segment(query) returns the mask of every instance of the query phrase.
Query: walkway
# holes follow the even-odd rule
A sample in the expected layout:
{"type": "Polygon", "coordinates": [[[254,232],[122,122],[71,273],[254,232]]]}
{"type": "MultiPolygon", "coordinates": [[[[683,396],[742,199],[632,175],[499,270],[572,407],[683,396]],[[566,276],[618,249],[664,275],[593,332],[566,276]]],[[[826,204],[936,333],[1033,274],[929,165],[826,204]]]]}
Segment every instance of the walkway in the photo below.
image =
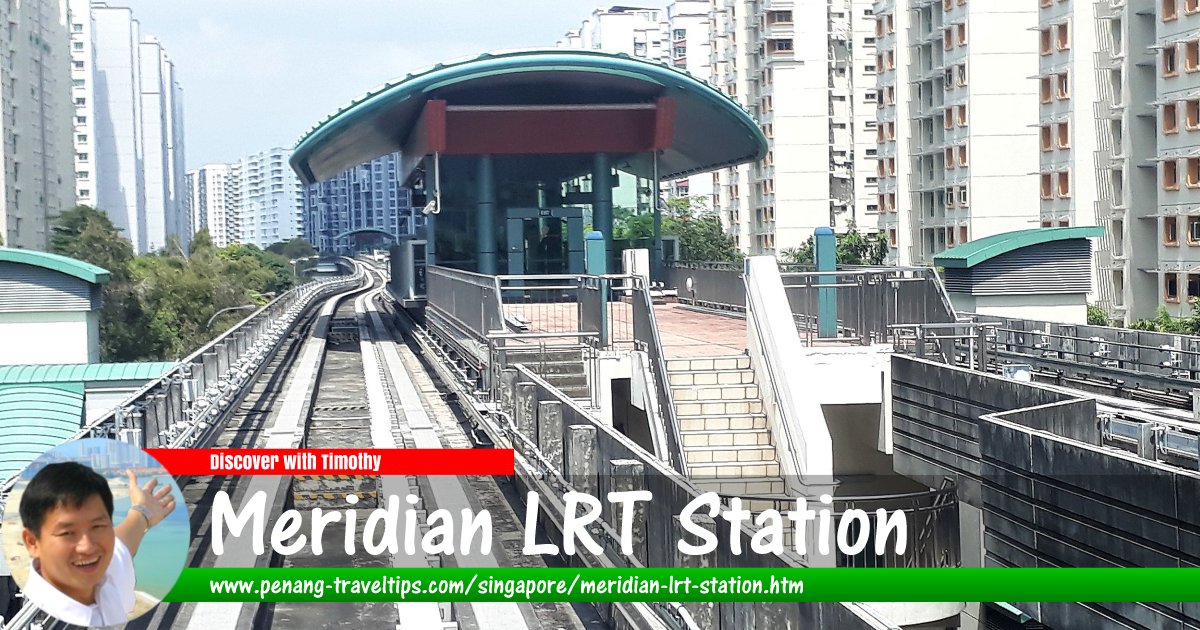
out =
{"type": "Polygon", "coordinates": [[[736,355],[745,353],[747,338],[746,319],[732,315],[724,315],[700,311],[675,303],[655,304],[654,308],[660,336],[666,358],[681,358],[736,355]]]}

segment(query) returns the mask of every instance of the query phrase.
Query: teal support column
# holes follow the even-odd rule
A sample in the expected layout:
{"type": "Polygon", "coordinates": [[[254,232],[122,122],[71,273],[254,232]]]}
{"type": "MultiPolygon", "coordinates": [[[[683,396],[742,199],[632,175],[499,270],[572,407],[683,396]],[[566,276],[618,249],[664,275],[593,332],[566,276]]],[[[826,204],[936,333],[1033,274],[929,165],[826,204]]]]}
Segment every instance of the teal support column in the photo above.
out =
{"type": "Polygon", "coordinates": [[[657,185],[654,189],[653,220],[653,250],[651,253],[651,278],[656,281],[665,281],[663,269],[662,217],[662,209],[657,193],[657,185]]]}
{"type": "Polygon", "coordinates": [[[606,261],[612,260],[613,214],[611,164],[608,155],[604,153],[596,153],[594,157],[592,184],[593,204],[593,229],[602,234],[603,241],[606,254],[606,261]]]}
{"type": "MultiPolygon", "coordinates": [[[[836,251],[837,244],[835,232],[830,227],[819,227],[815,230],[814,243],[814,258],[818,272],[829,272],[829,275],[819,276],[818,284],[836,284],[837,278],[832,274],[836,269],[837,262],[836,251]]],[[[820,288],[818,292],[818,338],[837,338],[837,288],[820,288]]]]}
{"type": "MultiPolygon", "coordinates": [[[[605,245],[607,239],[601,232],[593,230],[585,236],[585,254],[586,274],[594,276],[602,276],[607,273],[608,257],[605,245]]],[[[609,324],[607,314],[608,290],[608,282],[600,279],[597,284],[601,299],[597,301],[601,313],[595,314],[599,322],[599,342],[602,347],[606,345],[609,337],[609,324]]],[[[581,308],[585,306],[581,299],[581,308]]]]}
{"type": "Polygon", "coordinates": [[[489,155],[481,155],[478,162],[477,175],[477,201],[476,226],[478,271],[482,274],[493,275],[497,274],[497,258],[495,233],[496,217],[496,199],[493,158],[489,155]]]}

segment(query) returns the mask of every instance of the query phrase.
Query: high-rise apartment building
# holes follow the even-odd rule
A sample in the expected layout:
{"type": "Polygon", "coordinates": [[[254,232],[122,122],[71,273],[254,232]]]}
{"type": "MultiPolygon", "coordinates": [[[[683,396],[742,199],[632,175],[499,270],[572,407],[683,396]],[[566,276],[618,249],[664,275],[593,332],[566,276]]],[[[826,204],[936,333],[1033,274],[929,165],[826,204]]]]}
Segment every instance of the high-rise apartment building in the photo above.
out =
{"type": "Polygon", "coordinates": [[[246,157],[229,165],[229,184],[227,190],[227,202],[236,216],[236,242],[252,244],[264,249],[277,242],[290,240],[302,236],[303,196],[302,185],[288,164],[292,150],[278,147],[246,157]]]}
{"type": "MultiPolygon", "coordinates": [[[[877,124],[880,225],[892,246],[890,260],[902,264],[929,264],[936,253],[973,239],[1018,229],[1037,227],[1044,211],[1034,202],[1038,181],[1031,174],[1039,172],[1038,127],[1041,120],[1038,104],[1039,57],[1037,48],[1039,8],[1031,3],[970,0],[885,0],[875,3],[879,112],[877,124]]],[[[1044,209],[1049,216],[1070,212],[1070,202],[1044,209]]],[[[1045,109],[1046,121],[1063,115],[1061,109],[1045,109]]],[[[1062,184],[1069,195],[1069,174],[1062,184]]]]}
{"type": "Polygon", "coordinates": [[[190,196],[190,205],[192,212],[192,222],[196,231],[207,230],[211,240],[216,247],[224,247],[239,240],[237,215],[230,203],[229,191],[231,185],[229,177],[230,167],[226,164],[209,164],[187,173],[187,186],[190,196]]]}
{"type": "Polygon", "coordinates": [[[66,9],[57,0],[26,0],[0,4],[0,22],[6,26],[0,33],[0,99],[0,130],[3,134],[0,150],[3,155],[3,176],[0,180],[0,236],[6,246],[35,249],[47,248],[52,216],[75,205],[72,190],[70,75],[66,9]]]}
{"type": "Polygon", "coordinates": [[[143,35],[140,24],[129,8],[80,0],[70,0],[72,89],[75,108],[75,192],[78,203],[103,209],[140,254],[164,248],[172,235],[185,247],[192,233],[184,180],[182,93],[173,64],[156,38],[143,35]]]}
{"type": "MultiPolygon", "coordinates": [[[[665,10],[641,7],[621,6],[595,10],[578,29],[571,30],[557,43],[558,47],[578,48],[621,53],[646,58],[677,67],[703,80],[709,80],[711,74],[709,49],[711,44],[709,0],[675,0],[665,10]]],[[[662,193],[673,197],[684,196],[707,199],[710,207],[713,188],[711,175],[705,174],[664,182],[662,193]]],[[[637,201],[616,199],[615,203],[632,207],[640,205],[637,201]]],[[[634,190],[633,185],[621,189],[634,190]]]]}
{"type": "Polygon", "coordinates": [[[871,3],[867,0],[832,0],[828,2],[771,2],[768,7],[755,0],[713,0],[712,82],[740,101],[759,121],[770,145],[766,158],[757,164],[726,170],[714,176],[716,208],[743,250],[751,254],[770,254],[803,244],[820,225],[844,229],[852,222],[874,231],[877,209],[873,110],[875,34],[871,3]]]}
{"type": "Polygon", "coordinates": [[[413,235],[424,225],[424,215],[412,208],[410,190],[403,186],[398,174],[399,154],[394,153],[350,169],[333,178],[307,187],[304,191],[304,237],[320,252],[351,253],[354,240],[352,232],[372,232],[386,236],[391,240],[413,235]]]}

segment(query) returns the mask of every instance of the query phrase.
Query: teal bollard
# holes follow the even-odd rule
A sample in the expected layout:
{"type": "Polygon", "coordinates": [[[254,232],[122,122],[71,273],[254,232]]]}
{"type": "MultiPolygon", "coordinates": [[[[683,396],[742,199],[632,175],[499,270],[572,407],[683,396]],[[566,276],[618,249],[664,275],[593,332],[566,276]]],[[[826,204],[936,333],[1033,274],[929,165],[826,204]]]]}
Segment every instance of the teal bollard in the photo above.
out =
{"type": "MultiPolygon", "coordinates": [[[[585,270],[588,275],[599,276],[607,274],[607,259],[606,244],[603,234],[599,231],[590,231],[585,236],[585,270]]],[[[600,279],[597,283],[597,288],[600,294],[599,307],[601,311],[598,315],[600,337],[597,341],[598,346],[602,348],[607,346],[609,337],[609,324],[607,314],[608,292],[608,282],[600,279]]]]}
{"type": "MultiPolygon", "coordinates": [[[[836,235],[831,227],[819,227],[815,230],[814,243],[814,258],[818,272],[830,272],[829,275],[823,275],[818,278],[818,285],[836,284],[837,278],[832,272],[836,272],[837,260],[836,250],[837,244],[836,235]]],[[[838,337],[837,328],[837,288],[820,288],[818,292],[818,338],[834,338],[838,337]]]]}

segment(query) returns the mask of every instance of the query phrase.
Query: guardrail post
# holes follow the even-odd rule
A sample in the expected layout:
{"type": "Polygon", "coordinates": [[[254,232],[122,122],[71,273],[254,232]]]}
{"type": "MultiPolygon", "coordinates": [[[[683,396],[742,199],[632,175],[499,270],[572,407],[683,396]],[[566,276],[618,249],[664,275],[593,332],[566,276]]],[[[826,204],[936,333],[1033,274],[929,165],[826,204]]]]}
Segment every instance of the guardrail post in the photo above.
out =
{"type": "Polygon", "coordinates": [[[1137,448],[1139,457],[1152,461],[1157,461],[1157,449],[1155,429],[1156,425],[1148,422],[1138,425],[1138,444],[1137,448]]]}
{"type": "MultiPolygon", "coordinates": [[[[644,465],[636,460],[620,459],[609,461],[610,492],[624,492],[645,490],[644,465]]],[[[647,564],[646,542],[647,536],[647,526],[646,503],[640,502],[634,506],[630,527],[633,556],[643,565],[647,564]]],[[[625,527],[624,518],[624,509],[618,504],[606,504],[612,512],[612,522],[617,532],[622,535],[625,527]]]]}
{"type": "Polygon", "coordinates": [[[567,427],[566,462],[568,479],[576,491],[596,496],[598,483],[597,476],[596,447],[596,428],[590,425],[576,424],[567,427]]]}
{"type": "MultiPolygon", "coordinates": [[[[701,630],[716,630],[715,603],[710,601],[688,602],[682,604],[691,613],[696,624],[701,630]]],[[[711,553],[699,555],[684,554],[678,547],[673,545],[672,549],[675,555],[675,566],[683,568],[709,568],[715,566],[715,554],[711,553]]],[[[685,542],[692,545],[698,545],[702,542],[700,538],[684,529],[680,516],[673,517],[674,540],[685,542]]],[[[703,514],[694,514],[689,518],[692,523],[716,535],[716,525],[713,519],[703,514]]]]}
{"type": "MultiPolygon", "coordinates": [[[[536,401],[537,403],[535,384],[531,382],[519,382],[516,387],[515,410],[515,427],[518,433],[526,439],[531,440],[536,444],[537,434],[536,401]]],[[[527,453],[531,447],[522,441],[518,446],[518,450],[527,453]]]]}
{"type": "Polygon", "coordinates": [[[554,470],[561,474],[563,470],[563,435],[562,426],[563,422],[562,403],[558,401],[539,401],[537,407],[537,419],[538,423],[537,436],[537,442],[543,456],[554,470]]]}

